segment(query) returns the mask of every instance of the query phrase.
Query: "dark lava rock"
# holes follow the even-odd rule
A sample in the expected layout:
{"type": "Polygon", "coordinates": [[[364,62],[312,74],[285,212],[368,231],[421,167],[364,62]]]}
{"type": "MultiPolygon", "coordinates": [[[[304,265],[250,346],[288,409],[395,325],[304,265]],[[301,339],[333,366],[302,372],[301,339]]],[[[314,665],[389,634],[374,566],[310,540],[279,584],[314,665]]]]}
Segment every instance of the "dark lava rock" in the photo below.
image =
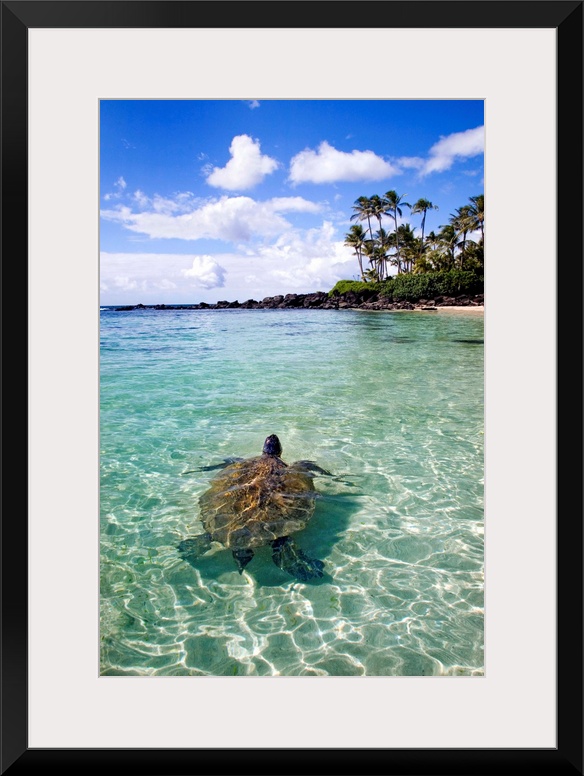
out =
{"type": "Polygon", "coordinates": [[[293,293],[264,298],[261,302],[251,298],[244,302],[221,300],[214,304],[202,302],[195,305],[168,305],[162,304],[146,306],[142,304],[116,307],[115,311],[126,311],[150,309],[161,310],[203,310],[226,309],[326,309],[396,310],[435,309],[441,306],[484,306],[484,295],[460,295],[456,297],[438,296],[433,299],[420,299],[415,304],[405,301],[393,301],[372,291],[349,292],[342,294],[335,294],[331,296],[324,292],[317,292],[306,294],[293,293]]]}

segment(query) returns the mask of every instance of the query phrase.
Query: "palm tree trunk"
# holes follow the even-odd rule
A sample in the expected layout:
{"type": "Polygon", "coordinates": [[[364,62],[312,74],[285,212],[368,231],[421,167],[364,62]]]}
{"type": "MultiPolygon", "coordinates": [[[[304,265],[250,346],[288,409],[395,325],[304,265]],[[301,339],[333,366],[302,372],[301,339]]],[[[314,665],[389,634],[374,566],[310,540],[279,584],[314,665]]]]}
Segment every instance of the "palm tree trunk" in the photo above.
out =
{"type": "Polygon", "coordinates": [[[356,254],[360,270],[361,278],[362,282],[364,279],[364,275],[362,263],[362,256],[361,251],[357,249],[356,254]]]}
{"type": "Polygon", "coordinates": [[[370,216],[367,216],[368,223],[370,236],[370,238],[373,242],[373,238],[371,224],[370,216]]]}
{"type": "Polygon", "coordinates": [[[464,255],[465,255],[466,237],[467,233],[465,230],[463,233],[462,248],[461,247],[460,263],[460,269],[463,269],[464,255]]]}
{"type": "Polygon", "coordinates": [[[395,236],[396,244],[396,256],[397,260],[398,274],[401,274],[401,261],[399,247],[399,238],[397,228],[397,209],[394,213],[395,236]]]}

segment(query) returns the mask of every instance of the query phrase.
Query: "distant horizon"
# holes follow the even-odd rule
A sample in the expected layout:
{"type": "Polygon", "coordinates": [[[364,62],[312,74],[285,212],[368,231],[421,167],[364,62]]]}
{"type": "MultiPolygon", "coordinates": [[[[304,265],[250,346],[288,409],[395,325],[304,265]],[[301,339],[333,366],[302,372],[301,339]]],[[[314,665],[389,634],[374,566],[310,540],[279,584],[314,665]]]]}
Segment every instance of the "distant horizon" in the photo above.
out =
{"type": "Polygon", "coordinates": [[[204,304],[214,305],[224,301],[231,303],[235,302],[244,303],[248,301],[262,302],[265,299],[280,296],[284,297],[289,294],[294,294],[300,296],[322,293],[326,294],[332,289],[318,289],[309,291],[299,291],[271,294],[249,297],[245,299],[227,299],[219,296],[215,299],[210,301],[206,300],[186,301],[174,302],[176,301],[168,301],[162,302],[158,301],[144,302],[137,301],[111,304],[100,302],[100,308],[126,306],[137,306],[142,305],[147,307],[163,305],[168,306],[180,306],[180,307],[204,304]]]}
{"type": "MultiPolygon", "coordinates": [[[[328,292],[338,280],[358,279],[359,271],[354,252],[343,241],[352,224],[356,198],[396,190],[410,205],[425,197],[438,208],[427,212],[425,232],[438,231],[454,211],[484,190],[484,102],[478,100],[104,100],[100,101],[100,306],[213,304],[221,300],[246,302],[280,294],[328,292]]],[[[410,224],[419,236],[421,218],[405,207],[400,222],[410,224]]],[[[385,217],[384,228],[391,229],[390,219],[385,217]]]]}

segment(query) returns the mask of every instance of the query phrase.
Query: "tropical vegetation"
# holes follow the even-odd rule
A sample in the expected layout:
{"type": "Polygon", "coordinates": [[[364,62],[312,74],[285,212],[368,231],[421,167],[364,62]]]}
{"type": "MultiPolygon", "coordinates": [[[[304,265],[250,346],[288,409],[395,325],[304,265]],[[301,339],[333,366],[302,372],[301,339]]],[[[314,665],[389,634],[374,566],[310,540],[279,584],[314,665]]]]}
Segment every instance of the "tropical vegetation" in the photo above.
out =
{"type": "Polygon", "coordinates": [[[426,217],[429,210],[438,210],[438,206],[423,197],[411,204],[394,190],[389,190],[382,196],[360,197],[354,202],[351,220],[360,222],[352,225],[345,236],[345,244],[353,249],[358,263],[360,280],[365,283],[380,283],[404,275],[426,275],[453,271],[470,272],[475,276],[482,275],[484,264],[484,194],[470,197],[469,201],[450,214],[447,223],[440,226],[438,232],[425,232],[426,217]],[[422,216],[419,227],[403,221],[403,214],[407,207],[413,216],[422,216]],[[388,230],[383,225],[383,216],[389,219],[388,230]],[[377,221],[377,231],[372,225],[377,221]],[[390,272],[390,267],[394,268],[396,272],[390,272]]]}
{"type": "Polygon", "coordinates": [[[471,270],[450,269],[443,271],[434,271],[419,273],[404,272],[381,281],[352,281],[346,280],[338,281],[328,295],[332,297],[352,293],[367,297],[377,296],[386,298],[389,302],[415,302],[421,299],[434,299],[441,296],[448,297],[456,297],[462,295],[475,295],[483,293],[483,277],[478,272],[471,270]]]}

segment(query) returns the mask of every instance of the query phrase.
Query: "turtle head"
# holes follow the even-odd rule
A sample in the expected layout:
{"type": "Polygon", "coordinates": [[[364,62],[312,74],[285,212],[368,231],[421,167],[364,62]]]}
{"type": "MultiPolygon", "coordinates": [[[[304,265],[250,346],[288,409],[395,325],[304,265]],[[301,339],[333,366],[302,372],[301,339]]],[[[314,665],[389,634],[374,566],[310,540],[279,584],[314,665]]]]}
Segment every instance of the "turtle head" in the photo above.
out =
{"type": "Polygon", "coordinates": [[[279,439],[277,435],[273,434],[266,438],[263,449],[263,453],[267,455],[274,456],[279,456],[282,452],[282,447],[279,439]]]}

